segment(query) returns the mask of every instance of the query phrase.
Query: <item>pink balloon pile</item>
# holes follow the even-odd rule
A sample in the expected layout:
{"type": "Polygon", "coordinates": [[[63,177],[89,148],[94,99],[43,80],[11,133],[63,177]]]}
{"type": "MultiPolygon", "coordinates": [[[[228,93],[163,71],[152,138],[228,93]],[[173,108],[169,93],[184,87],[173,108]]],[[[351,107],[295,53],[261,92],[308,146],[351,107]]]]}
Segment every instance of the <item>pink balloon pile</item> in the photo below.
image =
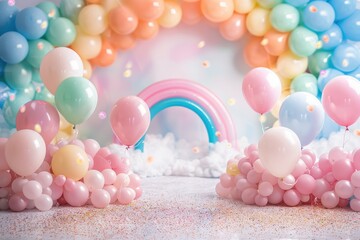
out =
{"type": "Polygon", "coordinates": [[[303,204],[317,205],[321,203],[323,207],[327,208],[344,207],[349,207],[354,211],[360,211],[360,149],[350,153],[339,147],[332,148],[329,153],[322,155],[317,162],[316,157],[310,150],[302,150],[301,156],[291,174],[281,178],[276,177],[268,172],[264,167],[259,159],[258,148],[256,145],[249,145],[244,151],[245,156],[239,156],[228,161],[227,172],[221,175],[220,181],[216,186],[216,191],[218,195],[222,197],[241,201],[250,205],[266,206],[268,204],[278,205],[297,206],[303,204]]]}
{"type": "Polygon", "coordinates": [[[137,199],[142,195],[141,180],[139,176],[131,172],[129,159],[120,157],[114,154],[106,147],[101,149],[95,140],[89,139],[82,141],[75,139],[68,143],[60,142],[56,145],[51,144],[47,145],[45,160],[41,164],[37,171],[25,177],[17,175],[14,171],[10,170],[4,157],[6,145],[11,140],[1,139],[0,144],[0,210],[22,211],[35,208],[41,211],[49,211],[53,206],[66,205],[77,207],[87,205],[92,205],[97,208],[104,208],[109,205],[117,202],[122,205],[126,205],[137,199]],[[89,166],[87,171],[83,178],[77,181],[63,175],[54,175],[50,168],[54,153],[63,147],[71,145],[77,146],[84,150],[88,156],[89,166]]]}

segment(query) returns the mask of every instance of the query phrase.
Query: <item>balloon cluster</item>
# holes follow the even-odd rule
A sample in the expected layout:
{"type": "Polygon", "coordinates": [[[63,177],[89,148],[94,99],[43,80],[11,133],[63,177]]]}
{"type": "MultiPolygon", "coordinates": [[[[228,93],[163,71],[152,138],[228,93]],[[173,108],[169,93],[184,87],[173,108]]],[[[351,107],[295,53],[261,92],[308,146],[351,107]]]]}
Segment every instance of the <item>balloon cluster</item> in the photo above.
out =
{"type": "Polygon", "coordinates": [[[101,148],[95,140],[89,139],[82,141],[76,139],[69,142],[60,142],[56,144],[50,144],[46,147],[39,134],[31,130],[20,130],[8,139],[1,139],[0,152],[0,209],[4,210],[21,211],[36,208],[41,211],[48,211],[52,206],[61,205],[82,206],[90,204],[97,208],[104,208],[110,204],[118,202],[123,205],[127,205],[142,195],[142,191],[140,179],[137,175],[131,172],[129,159],[113,153],[106,147],[101,148]]]}
{"type": "Polygon", "coordinates": [[[347,152],[343,149],[339,147],[332,148],[329,153],[322,155],[318,160],[310,150],[300,150],[296,144],[284,143],[284,141],[298,142],[294,135],[288,134],[289,129],[283,128],[274,128],[260,141],[259,146],[254,144],[247,147],[244,151],[244,156],[239,156],[228,161],[226,173],[222,174],[220,178],[220,182],[216,185],[216,191],[219,196],[241,201],[247,204],[262,206],[269,204],[277,205],[283,203],[289,206],[297,206],[301,204],[320,205],[326,208],[345,207],[350,206],[352,210],[360,212],[360,149],[351,152],[347,152]],[[279,151],[280,144],[288,149],[284,151],[279,151]],[[267,167],[268,161],[272,161],[271,168],[267,167]],[[279,139],[280,136],[285,139],[279,139]]]}

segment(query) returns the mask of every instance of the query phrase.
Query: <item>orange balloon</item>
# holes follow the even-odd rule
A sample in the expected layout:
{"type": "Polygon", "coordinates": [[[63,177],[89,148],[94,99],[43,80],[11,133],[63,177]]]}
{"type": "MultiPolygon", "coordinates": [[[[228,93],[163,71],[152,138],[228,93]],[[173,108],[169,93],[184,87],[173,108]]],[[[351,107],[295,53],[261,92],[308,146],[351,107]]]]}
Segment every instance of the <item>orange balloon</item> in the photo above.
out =
{"type": "Polygon", "coordinates": [[[102,41],[102,47],[100,53],[94,58],[89,60],[92,65],[95,65],[103,67],[111,65],[116,59],[117,53],[115,49],[107,40],[103,38],[102,41]]]}
{"type": "Polygon", "coordinates": [[[201,10],[203,14],[209,21],[217,23],[222,22],[230,18],[232,15],[234,11],[234,4],[233,0],[202,0],[201,3],[201,10]]]}
{"type": "Polygon", "coordinates": [[[92,75],[92,67],[88,60],[82,59],[84,69],[83,73],[83,77],[87,79],[90,79],[92,75]]]}
{"type": "Polygon", "coordinates": [[[270,54],[275,56],[279,56],[280,55],[288,49],[288,44],[287,46],[289,33],[287,32],[283,33],[272,29],[266,33],[261,43],[265,48],[266,51],[270,54]]]}
{"type": "Polygon", "coordinates": [[[117,49],[126,50],[131,48],[135,46],[135,38],[131,35],[120,35],[108,29],[103,35],[106,39],[113,47],[117,49]]]}
{"type": "Polygon", "coordinates": [[[149,39],[154,37],[158,34],[159,30],[159,24],[155,21],[144,21],[140,20],[136,29],[133,33],[133,36],[137,38],[144,39],[149,39]]]}
{"type": "Polygon", "coordinates": [[[234,41],[239,39],[243,36],[246,31],[245,20],[245,15],[234,13],[232,17],[224,22],[220,23],[219,28],[221,35],[226,39],[230,41],[234,41]]]}
{"type": "Polygon", "coordinates": [[[265,49],[261,44],[262,38],[258,37],[251,37],[245,47],[244,54],[244,58],[247,64],[252,67],[261,67],[274,68],[276,65],[277,57],[271,55],[267,53],[265,49]]]}
{"type": "Polygon", "coordinates": [[[112,30],[117,33],[122,35],[126,35],[132,33],[136,28],[138,24],[138,18],[134,12],[129,8],[123,5],[121,5],[114,8],[109,12],[108,17],[109,25],[112,30]]]}
{"type": "Polygon", "coordinates": [[[163,13],[165,7],[164,4],[164,0],[124,0],[125,4],[131,8],[135,12],[139,19],[144,20],[154,20],[160,17],[163,13]]]}
{"type": "Polygon", "coordinates": [[[201,21],[202,17],[200,2],[201,1],[197,1],[191,2],[183,1],[181,4],[181,6],[183,10],[182,18],[182,22],[191,25],[195,24],[201,21]]]}
{"type": "Polygon", "coordinates": [[[86,3],[89,4],[97,4],[101,3],[102,0],[86,0],[86,3]]]}

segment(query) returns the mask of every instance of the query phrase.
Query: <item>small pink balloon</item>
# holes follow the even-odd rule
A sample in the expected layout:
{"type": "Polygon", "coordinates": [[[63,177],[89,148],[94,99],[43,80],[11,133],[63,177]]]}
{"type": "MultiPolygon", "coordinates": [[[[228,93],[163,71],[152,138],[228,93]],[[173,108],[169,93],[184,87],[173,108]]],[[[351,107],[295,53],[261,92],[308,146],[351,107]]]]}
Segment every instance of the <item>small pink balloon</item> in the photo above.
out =
{"type": "Polygon", "coordinates": [[[360,212],[360,200],[356,199],[352,199],[350,202],[350,207],[353,211],[360,212]]]}
{"type": "Polygon", "coordinates": [[[260,182],[261,178],[261,173],[258,173],[254,170],[250,170],[247,174],[246,176],[249,183],[252,184],[256,184],[260,182]]]}
{"type": "Polygon", "coordinates": [[[43,188],[47,188],[48,187],[52,184],[53,180],[53,176],[48,172],[45,171],[38,173],[36,177],[35,176],[35,180],[39,182],[42,186],[43,188]]]}
{"type": "Polygon", "coordinates": [[[224,21],[219,24],[219,29],[222,36],[226,39],[230,41],[234,41],[240,39],[246,32],[245,19],[246,19],[245,15],[234,13],[230,18],[225,21],[224,21]]]}
{"type": "Polygon", "coordinates": [[[10,185],[12,178],[12,177],[9,171],[0,171],[0,188],[4,188],[10,185]]]}
{"type": "Polygon", "coordinates": [[[310,175],[314,177],[314,179],[320,179],[323,175],[323,173],[319,167],[315,166],[313,167],[312,167],[310,171],[310,175]]]}
{"type": "Polygon", "coordinates": [[[66,177],[63,175],[59,175],[54,178],[54,183],[59,186],[62,187],[66,182],[66,177]]]}
{"type": "Polygon", "coordinates": [[[128,175],[123,173],[119,173],[121,174],[118,174],[114,183],[114,186],[119,189],[126,187],[128,187],[130,183],[130,179],[128,175]]]}
{"type": "Polygon", "coordinates": [[[352,164],[351,160],[347,159],[343,159],[335,162],[334,163],[332,169],[333,175],[336,180],[350,180],[351,176],[355,170],[352,164]]]}
{"type": "Polygon", "coordinates": [[[30,181],[29,181],[23,185],[23,189],[22,191],[24,195],[27,199],[34,200],[39,197],[42,193],[42,187],[40,183],[36,181],[32,180],[30,181]]]}
{"type": "Polygon", "coordinates": [[[360,171],[356,171],[352,174],[351,179],[351,184],[355,187],[360,187],[360,171]]]}
{"type": "Polygon", "coordinates": [[[5,145],[8,139],[6,138],[0,138],[0,171],[7,170],[9,170],[10,169],[6,160],[5,155],[5,145]]]}
{"type": "Polygon", "coordinates": [[[272,194],[274,189],[273,185],[269,182],[261,182],[258,187],[258,191],[261,195],[266,197],[271,195],[272,194]]]}
{"type": "Polygon", "coordinates": [[[331,186],[330,185],[326,180],[322,179],[318,179],[316,180],[315,181],[315,185],[314,189],[312,193],[315,197],[320,198],[326,192],[331,190],[331,186]]]}
{"type": "Polygon", "coordinates": [[[71,192],[75,190],[76,186],[76,182],[72,179],[68,178],[67,180],[66,178],[66,181],[64,185],[64,190],[68,191],[66,192],[71,192]]]}
{"type": "Polygon", "coordinates": [[[0,210],[4,211],[9,209],[9,200],[6,198],[1,198],[0,201],[0,210]]]}
{"type": "Polygon", "coordinates": [[[330,162],[330,164],[332,164],[337,161],[339,160],[343,160],[347,158],[348,154],[342,147],[334,147],[329,151],[328,158],[330,162]]]}
{"type": "Polygon", "coordinates": [[[284,190],[288,190],[292,188],[295,185],[296,181],[294,177],[290,174],[283,178],[279,178],[278,180],[278,184],[280,188],[284,190]]]}
{"type": "Polygon", "coordinates": [[[0,199],[3,198],[7,198],[9,195],[11,191],[11,189],[7,187],[8,188],[0,188],[0,199]]]}
{"type": "Polygon", "coordinates": [[[21,107],[16,117],[16,126],[17,130],[28,129],[33,130],[40,134],[43,138],[46,144],[51,142],[58,132],[60,124],[60,117],[58,112],[54,106],[49,103],[45,101],[38,100],[34,100],[27,103],[21,107]]]}
{"type": "Polygon", "coordinates": [[[50,186],[51,192],[51,197],[54,201],[59,199],[62,196],[63,192],[63,188],[60,186],[54,183],[50,186]]]}
{"type": "Polygon", "coordinates": [[[332,167],[332,161],[331,163],[327,156],[321,156],[319,160],[319,163],[318,164],[320,169],[325,173],[327,173],[331,171],[332,167]]]}
{"type": "Polygon", "coordinates": [[[300,200],[300,195],[296,190],[292,189],[285,192],[283,198],[285,204],[289,206],[296,206],[300,203],[301,199],[300,200]]]}
{"type": "Polygon", "coordinates": [[[269,112],[275,104],[279,98],[281,94],[281,82],[279,78],[272,70],[263,67],[259,67],[253,69],[245,75],[243,80],[242,87],[242,91],[246,101],[255,112],[262,114],[269,112]]]}
{"type": "Polygon", "coordinates": [[[133,173],[129,175],[130,180],[129,187],[133,189],[134,189],[140,186],[141,184],[141,178],[136,174],[133,173]]]}
{"type": "Polygon", "coordinates": [[[136,188],[135,189],[135,194],[136,192],[135,200],[141,197],[143,192],[142,188],[140,186],[136,188]]]}
{"type": "Polygon", "coordinates": [[[76,182],[76,185],[74,190],[72,191],[67,191],[65,188],[63,195],[67,203],[72,206],[78,207],[82,206],[86,204],[89,198],[89,191],[85,184],[81,182],[76,182]]]}
{"type": "Polygon", "coordinates": [[[325,112],[339,125],[347,127],[353,124],[359,118],[360,112],[353,109],[357,109],[360,105],[360,84],[358,80],[348,75],[343,75],[334,78],[327,84],[323,90],[322,95],[322,103],[324,107],[325,112]]]}
{"type": "Polygon", "coordinates": [[[258,206],[266,206],[268,202],[268,198],[259,194],[257,194],[255,198],[255,204],[258,206]]]}
{"type": "Polygon", "coordinates": [[[326,208],[334,208],[338,205],[339,201],[339,197],[336,195],[334,191],[330,191],[326,192],[322,195],[321,200],[322,205],[326,208]]]}
{"type": "Polygon", "coordinates": [[[104,178],[104,184],[106,185],[110,185],[114,183],[116,179],[116,174],[114,170],[110,169],[105,169],[101,172],[104,178]]]}
{"type": "Polygon", "coordinates": [[[236,188],[240,191],[243,192],[245,189],[250,188],[252,187],[253,189],[255,186],[254,184],[250,184],[247,180],[248,179],[239,179],[236,184],[236,188]]]}
{"type": "Polygon", "coordinates": [[[265,169],[263,165],[262,164],[260,159],[257,159],[253,164],[253,166],[254,170],[258,173],[263,173],[265,169]]]}
{"type": "Polygon", "coordinates": [[[264,171],[262,174],[262,176],[261,180],[264,181],[270,182],[273,186],[274,185],[278,183],[278,178],[274,176],[270,173],[268,171],[264,171]]]}
{"type": "Polygon", "coordinates": [[[241,166],[238,166],[241,173],[246,176],[249,172],[250,171],[252,170],[252,166],[251,163],[247,162],[243,162],[242,164],[238,164],[241,166]]]}
{"type": "Polygon", "coordinates": [[[360,170],[360,149],[356,150],[353,156],[353,163],[354,167],[356,170],[360,170]]]}
{"type": "Polygon", "coordinates": [[[230,194],[231,188],[227,188],[223,186],[222,186],[221,182],[219,183],[215,186],[215,190],[217,194],[221,197],[226,198],[228,198],[230,194]]]}
{"type": "Polygon", "coordinates": [[[73,139],[69,144],[75,145],[80,147],[81,149],[85,150],[85,148],[84,144],[81,140],[77,139],[73,139]]]}
{"type": "Polygon", "coordinates": [[[150,124],[150,111],[148,105],[140,98],[136,96],[128,96],[120,99],[116,102],[111,111],[110,117],[110,121],[112,129],[115,134],[121,143],[127,146],[132,146],[136,144],[142,137],[146,132],[150,124]]]}
{"type": "Polygon", "coordinates": [[[354,194],[355,198],[359,199],[360,201],[360,188],[355,188],[354,190],[354,194]]]}
{"type": "Polygon", "coordinates": [[[122,173],[128,173],[130,169],[130,162],[128,158],[120,157],[119,155],[115,154],[111,154],[107,156],[106,155],[106,160],[110,163],[111,167],[117,174],[122,173]]]}
{"type": "Polygon", "coordinates": [[[90,155],[92,157],[94,157],[97,152],[99,151],[100,147],[99,143],[96,140],[92,139],[87,139],[83,141],[83,145],[84,143],[86,153],[90,155]]]}
{"type": "Polygon", "coordinates": [[[103,175],[99,171],[95,170],[89,170],[84,177],[83,181],[85,185],[86,185],[90,192],[94,191],[96,189],[102,189],[104,186],[105,180],[103,175]]]}
{"type": "Polygon", "coordinates": [[[255,203],[255,198],[258,194],[257,189],[253,188],[249,188],[245,189],[242,193],[242,200],[245,204],[250,205],[256,204],[255,203]]]}
{"type": "Polygon", "coordinates": [[[332,172],[327,173],[326,176],[325,174],[323,178],[330,184],[332,184],[336,182],[336,180],[332,172]]]}
{"type": "Polygon", "coordinates": [[[118,189],[114,186],[112,185],[108,185],[104,187],[104,191],[105,190],[109,193],[110,197],[110,203],[115,203],[117,199],[117,193],[118,189]]]}
{"type": "Polygon", "coordinates": [[[255,144],[251,144],[245,148],[244,152],[247,157],[249,157],[253,151],[258,151],[258,146],[255,144]]]}
{"type": "Polygon", "coordinates": [[[11,188],[14,193],[18,193],[22,192],[22,191],[24,184],[28,182],[30,180],[23,178],[18,178],[14,179],[11,185],[11,188]]]}
{"type": "Polygon", "coordinates": [[[8,204],[9,204],[9,208],[13,211],[18,212],[25,210],[27,203],[25,199],[18,194],[15,194],[10,197],[8,204]]]}
{"type": "Polygon", "coordinates": [[[346,199],[352,197],[354,192],[354,188],[351,184],[350,181],[346,180],[339,180],[335,185],[334,192],[335,190],[336,195],[342,198],[346,199]]]}
{"type": "Polygon", "coordinates": [[[277,185],[275,185],[273,189],[273,191],[271,195],[267,197],[269,198],[268,199],[269,203],[274,204],[278,204],[282,202],[283,200],[283,196],[285,191],[282,189],[277,185]]]}
{"type": "Polygon", "coordinates": [[[302,157],[301,157],[304,161],[309,169],[313,166],[316,160],[316,155],[309,149],[302,149],[302,157]]]}
{"type": "Polygon", "coordinates": [[[295,186],[296,190],[301,194],[307,195],[312,193],[315,188],[315,180],[311,175],[307,174],[303,174],[298,178],[296,183],[295,186]]]}
{"type": "Polygon", "coordinates": [[[238,190],[235,186],[234,188],[232,188],[230,193],[231,199],[237,200],[241,201],[241,197],[242,191],[238,190]]]}
{"type": "Polygon", "coordinates": [[[228,188],[232,186],[232,176],[229,175],[225,173],[223,173],[220,177],[220,182],[223,187],[228,188]]]}
{"type": "Polygon", "coordinates": [[[306,165],[304,161],[301,159],[299,159],[295,166],[295,168],[292,172],[291,174],[296,178],[297,178],[301,175],[303,174],[308,170],[306,165]]]}
{"type": "Polygon", "coordinates": [[[90,199],[93,206],[97,208],[103,208],[107,207],[110,203],[111,199],[109,192],[103,189],[95,189],[91,194],[91,195],[90,199]]]}
{"type": "Polygon", "coordinates": [[[339,201],[338,206],[342,208],[345,208],[349,206],[349,199],[347,199],[339,198],[339,201]]]}
{"type": "Polygon", "coordinates": [[[119,190],[117,194],[117,198],[120,204],[123,205],[127,205],[131,203],[135,198],[136,194],[134,190],[130,188],[125,187],[120,189],[119,190]]]}
{"type": "Polygon", "coordinates": [[[34,200],[35,207],[39,210],[42,211],[46,211],[50,210],[53,205],[53,201],[51,197],[45,194],[43,194],[38,197],[38,198],[34,200]]]}

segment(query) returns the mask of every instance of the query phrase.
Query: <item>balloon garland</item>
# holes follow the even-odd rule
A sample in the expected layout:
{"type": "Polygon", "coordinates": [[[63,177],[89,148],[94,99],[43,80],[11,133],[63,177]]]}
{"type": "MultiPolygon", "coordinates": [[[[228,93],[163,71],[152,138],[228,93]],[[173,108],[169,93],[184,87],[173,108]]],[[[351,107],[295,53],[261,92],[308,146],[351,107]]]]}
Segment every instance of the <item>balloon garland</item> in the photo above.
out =
{"type": "MultiPolygon", "coordinates": [[[[357,110],[360,102],[359,80],[360,64],[360,49],[353,43],[360,40],[360,11],[356,9],[356,0],[311,1],[307,0],[140,0],[61,0],[59,7],[48,1],[19,11],[12,1],[0,1],[0,62],[1,94],[0,101],[4,118],[10,127],[16,127],[17,131],[7,139],[0,139],[0,209],[10,209],[14,211],[36,208],[42,211],[49,210],[54,204],[80,206],[90,202],[96,207],[102,208],[117,200],[121,204],[128,204],[142,195],[139,177],[129,171],[129,159],[119,157],[106,148],[101,148],[95,140],[79,141],[71,127],[86,121],[93,112],[97,103],[97,91],[89,79],[94,66],[107,66],[114,63],[117,49],[126,50],[135,45],[137,39],[147,39],[155,37],[160,28],[172,28],[180,23],[195,24],[203,18],[219,26],[219,33],[228,41],[236,41],[249,32],[251,36],[244,51],[244,59],[253,69],[244,79],[242,91],[249,105],[260,114],[268,113],[282,94],[286,96],[291,92],[306,92],[292,95],[284,100],[278,112],[272,110],[273,116],[279,116],[281,127],[266,131],[257,146],[251,144],[245,151],[245,157],[229,160],[226,174],[222,175],[216,189],[220,196],[240,199],[248,204],[264,205],[268,203],[277,204],[283,201],[290,206],[320,198],[323,205],[328,208],[350,204],[353,210],[360,212],[359,153],[350,154],[339,148],[333,149],[316,164],[314,155],[309,150],[301,150],[301,146],[307,145],[321,130],[325,115],[316,97],[322,94],[324,110],[336,123],[347,128],[357,120],[360,114],[357,110]],[[306,131],[299,131],[299,124],[305,125],[306,131]],[[308,121],[301,121],[299,115],[307,117],[308,121]]],[[[140,98],[133,96],[120,99],[115,105],[111,113],[112,127],[116,135],[128,146],[132,146],[146,133],[150,120],[149,108],[140,98]],[[137,122],[130,122],[122,116],[124,104],[129,110],[129,115],[136,116],[137,122]],[[137,133],[126,133],[128,128],[135,129],[140,126],[137,133]]]]}

